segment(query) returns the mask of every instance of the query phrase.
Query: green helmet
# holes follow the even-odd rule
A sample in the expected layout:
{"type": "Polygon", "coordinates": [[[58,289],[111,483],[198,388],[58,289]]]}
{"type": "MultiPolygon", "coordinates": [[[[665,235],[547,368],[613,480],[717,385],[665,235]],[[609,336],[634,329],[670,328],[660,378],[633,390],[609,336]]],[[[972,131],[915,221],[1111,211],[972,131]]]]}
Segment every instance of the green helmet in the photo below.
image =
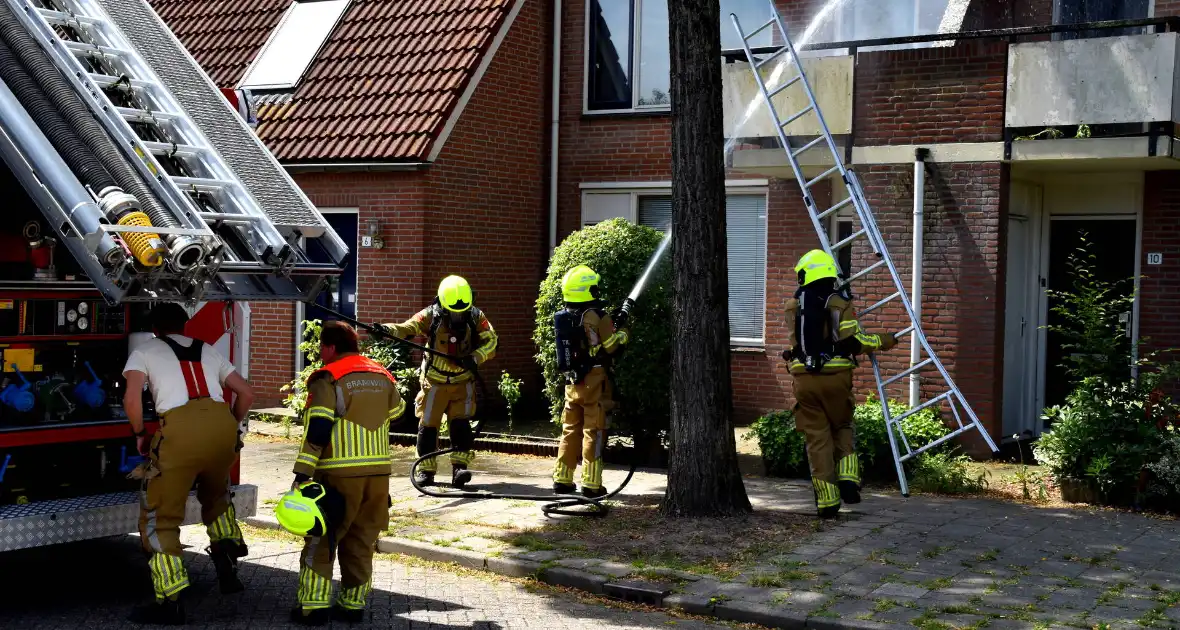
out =
{"type": "Polygon", "coordinates": [[[275,510],[276,519],[285,530],[300,537],[321,537],[327,532],[327,520],[321,507],[321,502],[328,496],[324,486],[312,481],[308,481],[281,496],[275,510]]]}
{"type": "Polygon", "coordinates": [[[439,302],[446,310],[457,313],[467,312],[471,307],[473,302],[473,292],[468,282],[460,276],[452,275],[443,279],[439,286],[438,293],[439,302]]]}
{"type": "Polygon", "coordinates": [[[566,273],[562,280],[562,291],[564,301],[568,303],[584,303],[591,302],[599,298],[599,284],[601,279],[599,275],[586,265],[578,265],[566,273]]]}
{"type": "Polygon", "coordinates": [[[822,250],[812,250],[803,256],[798,262],[795,268],[800,284],[804,286],[825,278],[837,278],[839,274],[836,263],[832,256],[822,250]]]}

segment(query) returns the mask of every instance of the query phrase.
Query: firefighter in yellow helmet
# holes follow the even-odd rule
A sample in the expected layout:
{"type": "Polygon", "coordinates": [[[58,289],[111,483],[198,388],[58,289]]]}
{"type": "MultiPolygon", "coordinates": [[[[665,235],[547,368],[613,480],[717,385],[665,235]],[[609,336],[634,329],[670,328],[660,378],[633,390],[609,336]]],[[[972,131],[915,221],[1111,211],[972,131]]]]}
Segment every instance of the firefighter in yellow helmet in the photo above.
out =
{"type": "MultiPolygon", "coordinates": [[[[461,488],[471,481],[471,474],[468,468],[474,458],[474,437],[470,421],[476,412],[476,397],[474,373],[478,366],[493,358],[498,344],[498,337],[490,322],[481,310],[474,306],[472,288],[464,278],[452,275],[444,278],[440,284],[435,302],[401,324],[384,324],[388,331],[401,338],[426,337],[428,347],[460,359],[460,363],[432,354],[424,354],[420,380],[421,388],[415,402],[415,411],[419,421],[417,452],[421,456],[437,450],[438,434],[444,413],[448,420],[452,445],[458,449],[450,454],[452,466],[452,486],[461,488]]],[[[415,480],[421,486],[433,485],[438,463],[433,458],[422,462],[415,480]]]]}
{"type": "Polygon", "coordinates": [[[400,417],[406,408],[392,377],[380,364],[360,354],[357,332],[345,323],[327,322],[322,329],[320,353],[324,366],[308,378],[303,442],[295,461],[293,491],[303,491],[311,480],[340,505],[321,527],[302,532],[307,538],[301,558],[297,597],[299,604],[291,613],[291,621],[301,625],[324,625],[332,619],[351,622],[361,622],[371,588],[372,562],[377,538],[389,525],[390,422],[400,417]],[[333,564],[339,557],[341,590],[333,603],[332,590],[333,564]]]}
{"type": "Polygon", "coordinates": [[[854,442],[853,415],[855,403],[852,374],[856,355],[890,350],[898,342],[893,334],[880,335],[867,333],[855,318],[851,293],[846,285],[841,286],[835,261],[825,251],[813,250],[802,257],[796,266],[800,286],[793,298],[787,301],[786,314],[790,332],[790,349],[783,353],[794,379],[796,427],[804,436],[818,511],[821,518],[835,518],[842,503],[860,503],[860,470],[854,442]]]}
{"type": "Polygon", "coordinates": [[[599,286],[600,276],[587,266],[581,265],[571,269],[562,279],[562,289],[565,308],[554,315],[556,346],[559,370],[566,375],[565,400],[562,416],[563,432],[553,476],[555,494],[574,493],[574,471],[580,458],[582,462],[582,494],[590,499],[606,495],[602,480],[607,414],[613,405],[608,370],[612,357],[630,341],[626,321],[630,308],[629,301],[616,313],[617,323],[603,308],[599,286]]]}

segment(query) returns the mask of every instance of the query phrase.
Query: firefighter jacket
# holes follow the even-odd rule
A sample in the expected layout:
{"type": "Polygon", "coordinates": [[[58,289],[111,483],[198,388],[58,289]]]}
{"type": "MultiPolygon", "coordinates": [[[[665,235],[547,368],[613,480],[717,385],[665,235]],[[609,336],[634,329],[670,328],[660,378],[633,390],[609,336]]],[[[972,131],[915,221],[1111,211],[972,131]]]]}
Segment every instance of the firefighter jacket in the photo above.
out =
{"type": "Polygon", "coordinates": [[[812,371],[828,374],[851,370],[856,366],[855,355],[879,351],[886,351],[897,345],[894,335],[879,335],[866,332],[857,320],[852,305],[852,297],[847,288],[838,291],[822,284],[817,283],[803,287],[786,304],[786,318],[790,332],[790,349],[787,354],[791,374],[800,374],[812,371]],[[812,370],[808,370],[808,357],[811,358],[812,370]]]}
{"type": "MultiPolygon", "coordinates": [[[[466,313],[466,325],[457,330],[451,330],[450,318],[444,310],[436,304],[424,309],[402,324],[385,324],[386,329],[400,338],[427,337],[427,347],[455,357],[472,357],[479,366],[494,357],[498,344],[498,337],[490,322],[480,309],[473,307],[466,313]]],[[[424,354],[422,370],[423,377],[438,383],[462,383],[473,379],[472,373],[449,359],[433,354],[424,354]]]]}
{"type": "Polygon", "coordinates": [[[591,359],[591,365],[597,367],[605,364],[608,356],[617,353],[629,340],[629,332],[625,329],[616,331],[610,315],[605,312],[594,309],[588,309],[583,312],[582,323],[586,338],[588,353],[591,359]]]}
{"type": "Polygon", "coordinates": [[[402,415],[406,406],[395,385],[395,379],[379,364],[361,355],[351,354],[332,362],[310,376],[307,385],[307,401],[304,414],[304,437],[294,468],[295,474],[313,477],[317,472],[346,477],[390,475],[389,424],[402,415]]]}

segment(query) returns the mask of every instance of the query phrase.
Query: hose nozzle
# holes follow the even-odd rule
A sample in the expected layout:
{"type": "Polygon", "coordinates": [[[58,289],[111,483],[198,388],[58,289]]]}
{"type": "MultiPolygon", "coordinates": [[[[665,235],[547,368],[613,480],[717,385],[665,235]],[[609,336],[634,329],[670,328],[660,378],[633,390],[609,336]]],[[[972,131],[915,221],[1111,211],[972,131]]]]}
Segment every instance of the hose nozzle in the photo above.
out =
{"type": "MultiPolygon", "coordinates": [[[[119,226],[152,227],[150,219],[142,210],[138,199],[117,187],[107,187],[99,193],[101,210],[119,226]]],[[[144,267],[156,267],[162,264],[167,250],[160,236],[155,233],[133,232],[125,232],[120,235],[134,256],[144,267]]]]}

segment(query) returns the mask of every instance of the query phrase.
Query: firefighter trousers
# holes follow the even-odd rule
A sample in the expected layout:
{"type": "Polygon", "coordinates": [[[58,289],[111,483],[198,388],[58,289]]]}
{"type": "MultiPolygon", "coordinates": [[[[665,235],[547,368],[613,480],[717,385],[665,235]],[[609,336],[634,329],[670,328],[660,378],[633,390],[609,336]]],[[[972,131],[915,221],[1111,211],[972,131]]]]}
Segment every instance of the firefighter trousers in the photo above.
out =
{"type": "Polygon", "coordinates": [[[851,370],[829,374],[796,374],[794,381],[796,427],[804,436],[817,507],[824,508],[840,505],[840,501],[838,481],[850,481],[860,485],[859,466],[855,449],[853,417],[855,402],[851,370]]]}
{"type": "Polygon", "coordinates": [[[341,590],[335,604],[347,609],[360,610],[365,608],[370,593],[375,547],[378,536],[389,527],[389,479],[388,475],[353,477],[317,475],[315,480],[332,488],[344,498],[344,513],[340,523],[329,523],[330,531],[326,537],[307,537],[301,557],[298,597],[301,607],[306,611],[331,607],[333,567],[338,557],[341,573],[341,590]]]}
{"type": "MultiPolygon", "coordinates": [[[[421,382],[421,388],[415,400],[415,412],[420,421],[417,444],[419,457],[439,449],[437,439],[443,416],[447,416],[452,445],[460,449],[449,454],[452,465],[469,466],[474,460],[474,437],[470,421],[476,411],[476,394],[474,380],[458,383],[439,383],[423,378],[421,382]]],[[[437,472],[437,462],[435,457],[422,462],[418,469],[425,472],[437,472]]]]}
{"type": "Polygon", "coordinates": [[[594,367],[580,383],[567,385],[565,389],[565,400],[562,416],[563,431],[553,477],[555,483],[572,484],[579,457],[582,461],[582,488],[602,489],[603,455],[606,439],[607,415],[613,406],[609,381],[604,367],[594,367]]]}
{"type": "Polygon", "coordinates": [[[188,575],[183,565],[180,526],[184,519],[189,495],[195,482],[203,520],[211,542],[228,540],[240,543],[242,539],[230,495],[230,471],[237,457],[238,424],[228,405],[204,398],[191,401],[165,413],[152,440],[150,456],[151,468],[143,482],[139,526],[142,547],[151,554],[149,563],[156,599],[174,598],[189,584],[188,575]]]}

